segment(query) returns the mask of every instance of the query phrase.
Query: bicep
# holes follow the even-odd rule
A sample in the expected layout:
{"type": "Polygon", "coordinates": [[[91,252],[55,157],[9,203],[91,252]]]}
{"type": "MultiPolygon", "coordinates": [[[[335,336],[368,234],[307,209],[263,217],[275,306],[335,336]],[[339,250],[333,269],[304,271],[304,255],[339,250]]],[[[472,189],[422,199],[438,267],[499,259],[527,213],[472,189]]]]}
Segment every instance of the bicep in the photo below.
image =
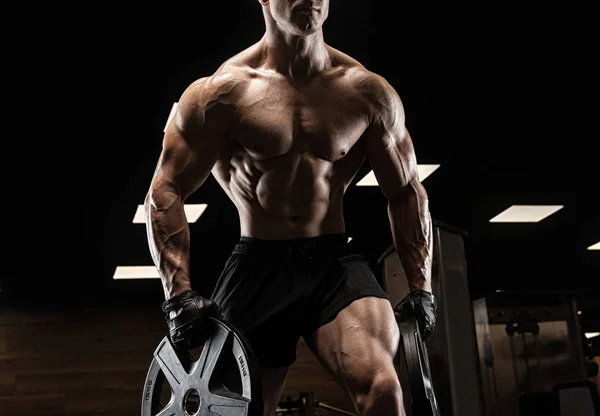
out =
{"type": "Polygon", "coordinates": [[[213,101],[203,82],[199,82],[184,92],[178,104],[176,113],[165,132],[162,149],[153,181],[158,184],[167,185],[176,188],[181,198],[184,199],[197,190],[209,175],[223,149],[226,135],[226,124],[223,119],[223,109],[213,101]]]}
{"type": "Polygon", "coordinates": [[[374,123],[367,130],[363,139],[366,156],[383,193],[390,201],[402,195],[406,186],[418,180],[417,165],[414,148],[411,137],[404,124],[404,115],[396,115],[391,119],[374,123]]]}

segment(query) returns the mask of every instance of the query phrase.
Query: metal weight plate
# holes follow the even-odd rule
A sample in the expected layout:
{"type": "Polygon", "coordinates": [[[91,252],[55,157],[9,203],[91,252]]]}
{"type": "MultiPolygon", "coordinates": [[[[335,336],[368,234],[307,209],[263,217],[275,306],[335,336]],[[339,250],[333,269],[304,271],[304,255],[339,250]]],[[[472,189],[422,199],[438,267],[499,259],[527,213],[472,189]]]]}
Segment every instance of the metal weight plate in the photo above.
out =
{"type": "Polygon", "coordinates": [[[229,323],[213,318],[214,325],[198,359],[194,360],[189,352],[175,349],[167,336],[163,338],[156,349],[146,377],[142,398],[141,416],[261,416],[263,412],[262,389],[258,365],[249,346],[239,331],[229,323]],[[239,391],[233,391],[226,387],[225,379],[237,378],[236,383],[239,391]],[[227,369],[227,374],[223,374],[222,362],[227,360],[231,364],[227,369]],[[170,399],[165,399],[165,387],[169,387],[171,392],[170,399]]]}
{"type": "Polygon", "coordinates": [[[434,391],[426,344],[422,341],[418,327],[417,321],[413,318],[408,318],[398,322],[400,333],[400,344],[406,367],[410,391],[412,399],[412,412],[414,416],[439,416],[440,414],[434,391]]]}

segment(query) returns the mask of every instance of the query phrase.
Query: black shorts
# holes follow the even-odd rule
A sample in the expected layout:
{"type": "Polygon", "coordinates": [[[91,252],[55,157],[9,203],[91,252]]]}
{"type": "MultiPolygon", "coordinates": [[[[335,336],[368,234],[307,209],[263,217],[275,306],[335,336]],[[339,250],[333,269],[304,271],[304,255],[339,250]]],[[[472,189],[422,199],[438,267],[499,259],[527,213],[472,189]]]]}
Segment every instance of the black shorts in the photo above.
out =
{"type": "Polygon", "coordinates": [[[264,240],[242,236],[228,259],[211,297],[222,309],[226,319],[242,332],[256,355],[261,368],[275,368],[289,366],[296,361],[296,348],[300,337],[307,335],[334,319],[339,312],[355,300],[363,297],[372,296],[390,299],[377,281],[364,256],[350,251],[345,234],[331,234],[322,236],[289,240],[264,240]]]}

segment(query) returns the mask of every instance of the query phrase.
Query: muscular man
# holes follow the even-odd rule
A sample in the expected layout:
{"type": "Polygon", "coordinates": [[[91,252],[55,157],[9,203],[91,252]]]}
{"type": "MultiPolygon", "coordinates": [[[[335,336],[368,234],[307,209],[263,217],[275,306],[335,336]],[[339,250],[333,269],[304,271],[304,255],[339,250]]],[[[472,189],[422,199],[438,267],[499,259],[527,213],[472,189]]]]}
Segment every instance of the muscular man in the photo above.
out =
{"type": "Polygon", "coordinates": [[[359,415],[404,415],[402,392],[393,361],[398,347],[399,333],[394,313],[412,313],[419,319],[425,338],[435,329],[435,309],[430,286],[432,237],[427,195],[417,176],[417,164],[400,97],[386,80],[324,42],[322,26],[328,15],[329,0],[260,0],[266,25],[265,34],[257,43],[224,62],[216,72],[189,85],[180,98],[175,116],[165,132],[163,147],[146,200],[148,241],[164,285],[171,340],[183,346],[192,346],[201,317],[218,313],[239,328],[249,341],[260,363],[266,415],[273,415],[284,387],[289,367],[294,361],[298,339],[302,336],[319,361],[350,396],[359,415]],[[365,159],[369,162],[387,199],[393,240],[409,281],[411,294],[394,309],[361,254],[351,252],[346,243],[342,196],[365,159]],[[209,300],[191,290],[189,249],[191,237],[182,205],[188,196],[197,190],[211,172],[240,212],[241,237],[228,260],[209,300]]]}

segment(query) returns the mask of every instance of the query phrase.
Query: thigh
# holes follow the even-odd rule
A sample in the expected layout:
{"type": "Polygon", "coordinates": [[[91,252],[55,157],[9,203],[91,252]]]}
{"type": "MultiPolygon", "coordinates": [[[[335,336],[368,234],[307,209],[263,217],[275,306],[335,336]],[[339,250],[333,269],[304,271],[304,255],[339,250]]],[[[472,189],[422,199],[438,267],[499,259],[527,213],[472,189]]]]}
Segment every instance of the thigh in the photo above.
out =
{"type": "Polygon", "coordinates": [[[341,310],[333,320],[305,337],[307,344],[319,361],[338,383],[353,397],[367,393],[378,372],[387,374],[394,369],[394,359],[399,345],[399,330],[389,300],[370,296],[355,300],[348,306],[341,310]]]}

